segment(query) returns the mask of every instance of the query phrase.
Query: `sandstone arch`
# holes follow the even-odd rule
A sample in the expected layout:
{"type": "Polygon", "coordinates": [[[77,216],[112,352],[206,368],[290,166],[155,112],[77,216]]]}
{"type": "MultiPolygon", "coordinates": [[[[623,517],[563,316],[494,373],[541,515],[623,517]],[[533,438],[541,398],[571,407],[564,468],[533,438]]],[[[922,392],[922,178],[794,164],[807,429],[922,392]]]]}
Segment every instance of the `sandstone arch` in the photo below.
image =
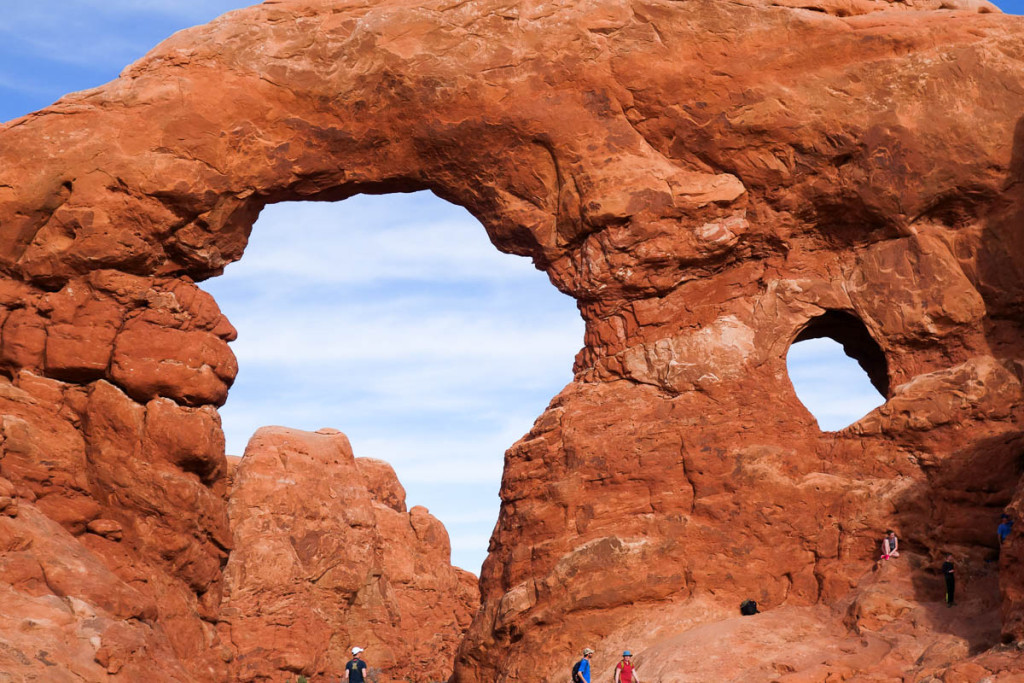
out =
{"type": "MultiPolygon", "coordinates": [[[[234,375],[230,325],[194,284],[241,256],[254,217],[266,202],[427,188],[476,214],[498,248],[532,257],[558,287],[578,299],[587,324],[587,347],[576,360],[576,379],[507,455],[502,512],[481,582],[484,607],[462,645],[455,680],[513,681],[588,641],[655,651],[672,629],[725,615],[723,605],[752,592],[767,606],[841,606],[871,564],[875,530],[898,524],[922,550],[952,543],[965,561],[977,561],[991,543],[981,527],[1014,496],[1020,448],[1021,139],[1024,81],[1020,19],[967,10],[904,12],[883,2],[820,3],[819,13],[766,3],[587,2],[579,5],[285,0],[244,10],[174,36],[107,86],[73,96],[0,129],[1,365],[4,369],[3,486],[30,511],[5,524],[11,554],[26,552],[16,538],[61,538],[52,556],[76,556],[100,581],[69,580],[39,547],[6,570],[12,584],[101,608],[131,646],[95,656],[123,675],[155,656],[171,662],[167,679],[219,679],[231,647],[215,637],[222,567],[230,544],[224,504],[224,463],[216,412],[234,375]],[[785,349],[799,322],[833,309],[855,310],[887,353],[892,395],[886,404],[840,434],[819,434],[785,389],[785,349]],[[655,612],[664,620],[659,630],[638,626],[655,612]]],[[[1003,560],[1004,631],[1010,640],[1021,637],[1020,576],[1003,560]]],[[[917,589],[915,609],[930,610],[926,587],[917,589]]]]}

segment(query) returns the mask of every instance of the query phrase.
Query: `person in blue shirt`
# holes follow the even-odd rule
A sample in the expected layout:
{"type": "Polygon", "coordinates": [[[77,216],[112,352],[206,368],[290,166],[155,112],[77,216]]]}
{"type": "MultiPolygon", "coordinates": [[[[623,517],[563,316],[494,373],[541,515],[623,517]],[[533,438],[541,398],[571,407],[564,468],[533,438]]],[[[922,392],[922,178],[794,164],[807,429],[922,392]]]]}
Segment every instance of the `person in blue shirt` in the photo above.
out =
{"type": "Polygon", "coordinates": [[[591,683],[591,672],[590,659],[594,653],[594,651],[588,647],[583,649],[583,657],[580,661],[576,675],[577,680],[572,683],[591,683]]]}
{"type": "Polygon", "coordinates": [[[1004,542],[1011,532],[1013,527],[1013,522],[1009,515],[1004,512],[1001,517],[1001,523],[998,525],[997,530],[998,538],[1001,545],[1004,542]]]}

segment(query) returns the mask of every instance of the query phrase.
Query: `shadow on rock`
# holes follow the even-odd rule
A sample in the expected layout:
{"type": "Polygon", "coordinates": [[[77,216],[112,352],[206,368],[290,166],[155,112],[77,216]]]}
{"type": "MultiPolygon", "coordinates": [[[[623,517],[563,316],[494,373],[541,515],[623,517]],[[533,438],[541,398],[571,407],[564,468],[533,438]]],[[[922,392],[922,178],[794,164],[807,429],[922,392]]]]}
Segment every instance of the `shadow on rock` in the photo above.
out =
{"type": "MultiPolygon", "coordinates": [[[[921,456],[921,467],[926,477],[910,488],[897,502],[896,518],[900,534],[901,557],[879,561],[869,581],[874,583],[868,590],[887,596],[892,600],[913,599],[904,610],[914,613],[907,626],[951,635],[962,642],[954,645],[967,651],[961,654],[977,654],[999,643],[1001,630],[997,526],[1002,512],[1011,501],[1021,472],[1024,437],[1018,430],[984,438],[945,454],[933,450],[931,454],[921,456]],[[953,556],[955,583],[955,606],[946,605],[946,589],[941,567],[948,553],[953,556]]],[[[946,642],[946,650],[955,646],[946,642]]]]}

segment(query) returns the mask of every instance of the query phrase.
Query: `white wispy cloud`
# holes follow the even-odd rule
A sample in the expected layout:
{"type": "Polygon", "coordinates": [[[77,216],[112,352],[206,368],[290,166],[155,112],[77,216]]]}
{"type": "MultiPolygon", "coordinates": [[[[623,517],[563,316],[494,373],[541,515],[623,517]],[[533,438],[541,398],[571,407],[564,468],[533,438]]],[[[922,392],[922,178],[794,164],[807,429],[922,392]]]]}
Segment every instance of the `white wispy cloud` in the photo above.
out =
{"type": "Polygon", "coordinates": [[[0,88],[27,95],[44,95],[49,92],[48,88],[33,80],[26,80],[14,74],[8,73],[4,73],[2,65],[0,65],[0,88]]]}
{"type": "MultiPolygon", "coordinates": [[[[493,526],[497,518],[497,507],[488,507],[467,511],[463,511],[452,513],[447,516],[448,523],[453,525],[472,524],[477,524],[481,522],[486,522],[493,526]]],[[[486,535],[484,542],[486,545],[486,535]]]]}
{"type": "MultiPolygon", "coordinates": [[[[121,14],[146,14],[185,19],[198,22],[207,21],[231,10],[258,4],[260,2],[240,2],[236,0],[78,0],[77,4],[94,12],[103,12],[121,14]]],[[[65,4],[67,0],[56,0],[65,4]]]]}
{"type": "MultiPolygon", "coordinates": [[[[527,327],[515,320],[508,322],[477,319],[451,312],[441,315],[433,315],[414,312],[408,317],[388,315],[374,319],[343,311],[336,318],[314,317],[304,318],[302,312],[293,309],[276,318],[274,327],[241,337],[233,348],[242,362],[293,365],[362,360],[413,359],[420,361],[457,360],[462,363],[514,356],[533,362],[543,362],[554,357],[563,359],[567,338],[580,347],[582,340],[575,320],[547,321],[548,327],[527,327]]],[[[242,330],[259,321],[247,317],[233,322],[242,330]]]]}
{"type": "Polygon", "coordinates": [[[884,402],[883,398],[870,382],[868,376],[855,360],[845,355],[839,343],[827,338],[819,338],[796,343],[790,348],[787,358],[789,376],[799,399],[815,418],[823,431],[834,431],[845,427],[859,419],[884,402]]]}
{"type": "MultiPolygon", "coordinates": [[[[250,4],[231,0],[213,0],[209,2],[160,0],[146,1],[113,0],[109,3],[92,0],[36,0],[32,2],[10,2],[4,6],[4,20],[0,24],[0,37],[4,40],[6,49],[52,63],[70,65],[111,74],[107,80],[178,30],[208,22],[224,12],[250,4]]],[[[84,88],[96,86],[98,82],[83,84],[84,88]]]]}
{"type": "Polygon", "coordinates": [[[240,374],[221,413],[230,452],[240,453],[255,428],[272,423],[308,430],[331,426],[348,434],[356,456],[379,458],[391,463],[407,491],[408,505],[426,505],[450,530],[455,564],[478,572],[497,513],[504,452],[529,430],[552,397],[570,381],[573,359],[582,344],[583,325],[574,302],[558,292],[527,259],[501,254],[489,241],[482,226],[466,212],[425,192],[404,195],[358,196],[339,203],[294,203],[268,206],[257,221],[243,260],[226,268],[225,276],[204,282],[240,333],[232,348],[239,360],[240,374]]]}
{"type": "MultiPolygon", "coordinates": [[[[417,217],[410,223],[396,223],[390,213],[412,212],[411,217],[437,199],[425,192],[412,195],[393,195],[371,198],[355,197],[339,205],[316,202],[272,205],[264,208],[250,241],[274,240],[275,248],[247,255],[245,267],[253,278],[286,277],[290,287],[304,286],[311,282],[326,286],[344,284],[370,285],[384,281],[428,281],[435,283],[475,281],[489,283],[505,283],[517,280],[533,269],[529,261],[521,258],[496,258],[495,249],[482,234],[483,227],[464,210],[417,217]],[[312,250],[306,247],[311,241],[324,247],[312,250]]],[[[538,278],[545,279],[544,274],[533,272],[538,278]]]]}
{"type": "MultiPolygon", "coordinates": [[[[487,547],[489,540],[489,534],[460,534],[458,535],[451,535],[451,543],[453,554],[457,551],[469,550],[473,550],[480,547],[487,547]]],[[[479,568],[473,568],[469,570],[479,574],[479,568]]]]}

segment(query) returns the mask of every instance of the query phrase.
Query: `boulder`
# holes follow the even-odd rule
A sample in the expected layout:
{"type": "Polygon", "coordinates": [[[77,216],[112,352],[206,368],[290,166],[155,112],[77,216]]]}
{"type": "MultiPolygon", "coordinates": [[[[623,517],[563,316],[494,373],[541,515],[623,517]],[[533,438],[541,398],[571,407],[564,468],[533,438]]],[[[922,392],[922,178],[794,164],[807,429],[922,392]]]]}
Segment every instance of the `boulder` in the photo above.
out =
{"type": "Polygon", "coordinates": [[[443,526],[420,505],[406,513],[404,492],[390,466],[380,461],[354,458],[347,437],[334,429],[311,433],[282,428],[262,428],[252,437],[238,466],[229,506],[235,549],[227,564],[225,597],[221,612],[220,632],[236,653],[231,665],[232,680],[277,680],[280,671],[291,671],[320,680],[340,679],[353,646],[364,647],[363,659],[386,681],[424,683],[446,679],[451,675],[456,647],[480,604],[474,575],[451,566],[448,536],[443,526]]]}

